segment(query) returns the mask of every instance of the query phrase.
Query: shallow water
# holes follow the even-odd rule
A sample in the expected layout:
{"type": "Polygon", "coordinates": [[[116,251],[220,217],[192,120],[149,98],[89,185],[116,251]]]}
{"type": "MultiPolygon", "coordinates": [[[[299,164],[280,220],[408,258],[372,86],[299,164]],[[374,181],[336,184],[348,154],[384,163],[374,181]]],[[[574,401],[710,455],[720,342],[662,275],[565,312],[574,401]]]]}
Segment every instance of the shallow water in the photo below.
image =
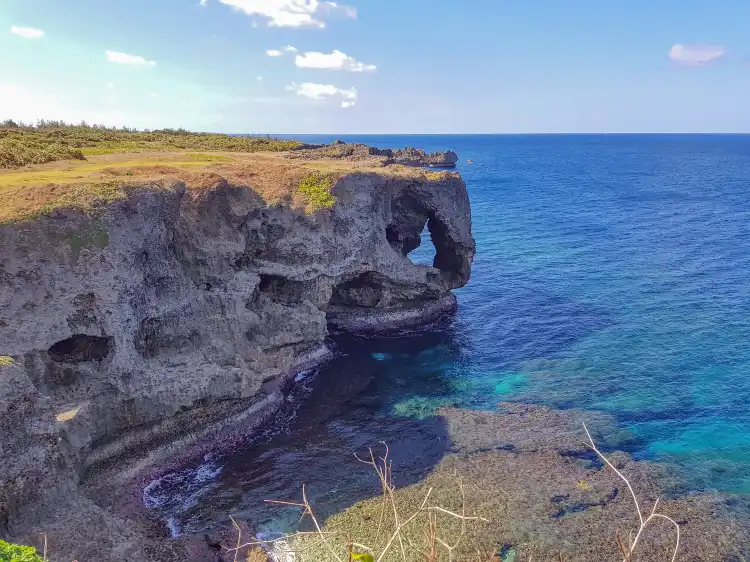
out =
{"type": "MultiPolygon", "coordinates": [[[[273,532],[296,522],[297,514],[262,505],[263,498],[293,499],[304,481],[324,514],[374,491],[355,484],[367,470],[351,455],[382,439],[391,445],[402,484],[415,479],[435,464],[450,446],[440,422],[430,415],[434,408],[446,404],[491,410],[499,400],[527,401],[562,408],[584,408],[608,412],[636,436],[630,450],[636,457],[673,463],[690,489],[750,493],[750,262],[750,136],[700,135],[551,135],[547,136],[447,136],[359,137],[355,139],[382,147],[418,146],[430,150],[456,149],[460,157],[459,168],[469,188],[478,250],[470,284],[457,292],[461,308],[450,321],[407,337],[369,340],[333,339],[340,356],[298,388],[284,412],[298,414],[277,436],[267,435],[232,456],[208,461],[200,473],[194,468],[152,485],[146,497],[177,532],[197,532],[235,512],[273,532]]],[[[429,262],[434,253],[428,241],[411,255],[415,261],[429,262]]],[[[310,137],[304,140],[330,142],[334,137],[310,137]]]]}

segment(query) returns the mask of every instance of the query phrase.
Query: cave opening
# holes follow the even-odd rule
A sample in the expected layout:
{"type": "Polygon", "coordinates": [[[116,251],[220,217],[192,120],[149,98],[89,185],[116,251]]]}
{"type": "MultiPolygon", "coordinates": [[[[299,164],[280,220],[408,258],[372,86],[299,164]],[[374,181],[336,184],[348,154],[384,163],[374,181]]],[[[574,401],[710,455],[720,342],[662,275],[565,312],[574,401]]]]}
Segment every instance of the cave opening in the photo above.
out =
{"type": "Polygon", "coordinates": [[[60,341],[51,346],[48,351],[50,357],[54,362],[75,363],[79,363],[91,361],[102,361],[109,355],[112,350],[113,344],[111,337],[101,337],[82,334],[76,334],[68,338],[60,341]]]}
{"type": "Polygon", "coordinates": [[[335,286],[330,301],[330,305],[342,307],[359,307],[370,308],[377,307],[381,302],[384,295],[383,280],[376,272],[366,272],[344,281],[335,286]]]}
{"type": "Polygon", "coordinates": [[[297,304],[303,301],[308,287],[308,283],[293,280],[279,275],[267,274],[260,274],[260,281],[258,287],[258,293],[265,295],[273,301],[285,304],[297,304]]]}

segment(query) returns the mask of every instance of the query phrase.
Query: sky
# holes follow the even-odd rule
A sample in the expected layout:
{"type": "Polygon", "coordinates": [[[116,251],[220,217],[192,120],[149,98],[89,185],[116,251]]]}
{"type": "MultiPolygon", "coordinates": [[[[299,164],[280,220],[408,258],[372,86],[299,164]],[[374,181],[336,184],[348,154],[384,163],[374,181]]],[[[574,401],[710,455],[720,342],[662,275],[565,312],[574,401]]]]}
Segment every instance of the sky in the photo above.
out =
{"type": "Polygon", "coordinates": [[[342,134],[612,132],[750,132],[750,2],[743,0],[344,0],[337,2],[311,0],[0,0],[0,119],[31,121],[41,118],[143,128],[184,127],[192,130],[234,133],[342,134]]]}

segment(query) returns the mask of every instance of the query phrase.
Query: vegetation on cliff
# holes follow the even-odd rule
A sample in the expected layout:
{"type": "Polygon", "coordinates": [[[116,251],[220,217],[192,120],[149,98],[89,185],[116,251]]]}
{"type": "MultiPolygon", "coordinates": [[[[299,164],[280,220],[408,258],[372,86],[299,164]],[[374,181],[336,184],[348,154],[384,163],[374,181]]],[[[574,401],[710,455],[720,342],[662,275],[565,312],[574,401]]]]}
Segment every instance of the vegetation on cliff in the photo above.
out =
{"type": "Polygon", "coordinates": [[[38,554],[36,549],[32,547],[17,545],[0,540],[0,562],[43,562],[43,558],[38,554]]]}
{"type": "MultiPolygon", "coordinates": [[[[247,178],[256,175],[256,171],[244,169],[247,157],[258,154],[293,150],[303,145],[297,141],[273,139],[269,137],[245,137],[174,130],[138,131],[134,129],[82,125],[69,125],[54,121],[41,121],[35,126],[19,125],[11,121],[0,122],[0,223],[29,219],[65,208],[76,209],[89,212],[110,202],[127,198],[127,189],[136,187],[159,188],[167,186],[172,179],[182,181],[189,187],[205,188],[218,185],[233,172],[239,170],[241,178],[235,185],[247,185],[247,178]]],[[[309,195],[312,207],[317,208],[327,204],[313,188],[309,195]]]]}
{"type": "Polygon", "coordinates": [[[308,199],[308,203],[313,211],[330,208],[335,204],[336,199],[331,193],[331,189],[335,180],[332,175],[319,172],[314,172],[304,177],[303,177],[298,186],[298,191],[308,199]]]}
{"type": "Polygon", "coordinates": [[[207,133],[195,133],[180,129],[168,129],[149,131],[140,131],[128,128],[114,128],[82,124],[70,125],[55,121],[41,121],[35,126],[18,125],[9,120],[0,125],[0,168],[10,168],[68,159],[82,160],[89,156],[129,152],[191,150],[235,152],[283,151],[294,149],[302,145],[298,141],[273,139],[269,137],[244,137],[207,133]]]}
{"type": "Polygon", "coordinates": [[[126,199],[132,189],[168,189],[179,181],[192,191],[210,189],[225,185],[251,188],[269,205],[283,204],[312,213],[330,208],[337,202],[332,193],[333,186],[346,174],[355,170],[402,176],[407,175],[430,181],[447,181],[446,172],[438,173],[392,163],[382,156],[382,150],[362,145],[335,144],[323,149],[304,149],[309,146],[296,141],[275,139],[268,137],[244,137],[179,130],[142,131],[41,121],[34,127],[7,121],[0,124],[0,224],[31,219],[63,209],[72,209],[92,213],[114,201],[126,199]],[[345,160],[338,156],[351,153],[345,160]]]}

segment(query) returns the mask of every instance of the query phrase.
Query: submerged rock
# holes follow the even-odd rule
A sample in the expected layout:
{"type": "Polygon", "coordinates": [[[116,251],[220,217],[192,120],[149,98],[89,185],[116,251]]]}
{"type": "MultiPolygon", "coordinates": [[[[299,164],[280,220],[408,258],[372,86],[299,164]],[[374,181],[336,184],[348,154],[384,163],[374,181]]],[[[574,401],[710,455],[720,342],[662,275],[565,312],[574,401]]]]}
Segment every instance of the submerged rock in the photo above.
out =
{"type": "MultiPolygon", "coordinates": [[[[399,488],[399,466],[393,465],[394,501],[402,522],[424,505],[434,506],[471,517],[485,518],[464,522],[444,512],[433,511],[438,536],[446,544],[457,544],[452,559],[438,542],[439,560],[491,560],[494,554],[505,560],[569,560],[579,562],[596,562],[622,559],[616,540],[617,529],[625,539],[638,529],[638,516],[626,485],[584,445],[583,418],[591,428],[609,429],[615,421],[604,415],[579,411],[562,412],[539,406],[501,404],[501,412],[479,412],[448,408],[438,411],[448,428],[454,449],[419,483],[399,488]]],[[[619,451],[608,456],[631,481],[646,517],[661,494],[658,512],[670,516],[681,525],[679,560],[744,560],[748,553],[748,529],[729,517],[727,497],[702,493],[678,498],[663,497],[664,487],[672,479],[664,466],[634,460],[619,451]]],[[[359,502],[326,520],[323,531],[330,534],[329,544],[339,553],[346,553],[347,540],[366,545],[380,553],[394,531],[392,505],[379,497],[359,502]]],[[[671,560],[676,538],[672,524],[662,519],[651,522],[633,560],[659,562],[671,560]]],[[[428,552],[429,521],[425,513],[404,529],[406,560],[417,562],[425,559],[421,552],[428,552]]],[[[315,536],[290,541],[298,562],[326,559],[330,552],[315,536]]],[[[398,540],[383,560],[402,561],[398,540]]],[[[374,469],[369,477],[378,482],[374,469]]]]}

